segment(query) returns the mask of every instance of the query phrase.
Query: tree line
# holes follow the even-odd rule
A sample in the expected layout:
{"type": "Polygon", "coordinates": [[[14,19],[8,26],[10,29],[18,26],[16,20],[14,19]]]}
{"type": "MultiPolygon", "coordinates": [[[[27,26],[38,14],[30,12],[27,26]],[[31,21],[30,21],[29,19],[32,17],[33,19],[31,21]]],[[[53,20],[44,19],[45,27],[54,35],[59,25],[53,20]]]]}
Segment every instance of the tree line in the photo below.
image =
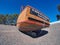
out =
{"type": "Polygon", "coordinates": [[[18,14],[9,14],[3,15],[5,14],[0,14],[0,24],[6,24],[7,25],[16,24],[17,18],[18,18],[18,14]]]}

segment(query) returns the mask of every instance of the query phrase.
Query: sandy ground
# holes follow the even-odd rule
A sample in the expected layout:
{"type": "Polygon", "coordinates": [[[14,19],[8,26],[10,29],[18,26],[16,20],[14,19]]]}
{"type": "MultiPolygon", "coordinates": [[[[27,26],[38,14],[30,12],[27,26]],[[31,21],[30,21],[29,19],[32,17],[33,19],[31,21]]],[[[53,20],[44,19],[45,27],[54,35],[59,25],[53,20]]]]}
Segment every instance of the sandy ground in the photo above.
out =
{"type": "Polygon", "coordinates": [[[49,26],[51,27],[47,28],[41,30],[45,30],[41,32],[42,35],[36,38],[33,38],[21,32],[16,28],[18,27],[6,25],[0,25],[0,45],[60,45],[60,23],[57,24],[54,24],[49,26]],[[47,32],[49,33],[46,33],[47,32]],[[43,34],[44,33],[46,34],[43,34]]]}

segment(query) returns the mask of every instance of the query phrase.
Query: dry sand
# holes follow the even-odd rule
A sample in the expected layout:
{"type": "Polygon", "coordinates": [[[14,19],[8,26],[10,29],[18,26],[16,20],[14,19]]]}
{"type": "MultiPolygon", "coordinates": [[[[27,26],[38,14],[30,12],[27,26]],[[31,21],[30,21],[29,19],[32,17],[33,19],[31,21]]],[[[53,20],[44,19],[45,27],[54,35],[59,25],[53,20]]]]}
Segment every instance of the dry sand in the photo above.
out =
{"type": "MultiPolygon", "coordinates": [[[[36,38],[33,38],[21,32],[16,28],[18,27],[6,25],[0,25],[0,45],[60,45],[60,23],[59,23],[57,24],[50,25],[50,27],[49,28],[41,29],[44,30],[44,31],[49,33],[44,34],[43,35],[36,38]]],[[[43,32],[42,30],[41,35],[43,32]]]]}

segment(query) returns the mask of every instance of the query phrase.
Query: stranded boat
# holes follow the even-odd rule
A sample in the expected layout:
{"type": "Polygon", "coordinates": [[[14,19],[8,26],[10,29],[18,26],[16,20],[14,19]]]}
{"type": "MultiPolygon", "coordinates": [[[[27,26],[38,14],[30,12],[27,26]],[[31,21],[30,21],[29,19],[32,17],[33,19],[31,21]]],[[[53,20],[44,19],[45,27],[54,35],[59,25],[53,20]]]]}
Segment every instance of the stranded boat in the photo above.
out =
{"type": "Polygon", "coordinates": [[[50,24],[49,19],[49,18],[42,13],[36,9],[30,6],[26,6],[22,11],[18,17],[17,22],[17,27],[22,31],[27,31],[25,32],[29,31],[33,31],[47,27],[49,27],[50,24]]]}

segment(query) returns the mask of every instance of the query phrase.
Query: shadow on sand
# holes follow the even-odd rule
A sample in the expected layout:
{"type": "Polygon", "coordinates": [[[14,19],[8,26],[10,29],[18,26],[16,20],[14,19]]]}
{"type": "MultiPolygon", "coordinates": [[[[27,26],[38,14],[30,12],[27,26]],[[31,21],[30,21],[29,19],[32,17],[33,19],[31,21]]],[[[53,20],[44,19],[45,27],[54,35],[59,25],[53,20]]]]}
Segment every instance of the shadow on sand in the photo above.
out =
{"type": "Polygon", "coordinates": [[[48,31],[44,30],[40,30],[34,31],[27,32],[23,32],[19,30],[21,32],[33,38],[37,38],[45,35],[48,34],[48,31]]]}

